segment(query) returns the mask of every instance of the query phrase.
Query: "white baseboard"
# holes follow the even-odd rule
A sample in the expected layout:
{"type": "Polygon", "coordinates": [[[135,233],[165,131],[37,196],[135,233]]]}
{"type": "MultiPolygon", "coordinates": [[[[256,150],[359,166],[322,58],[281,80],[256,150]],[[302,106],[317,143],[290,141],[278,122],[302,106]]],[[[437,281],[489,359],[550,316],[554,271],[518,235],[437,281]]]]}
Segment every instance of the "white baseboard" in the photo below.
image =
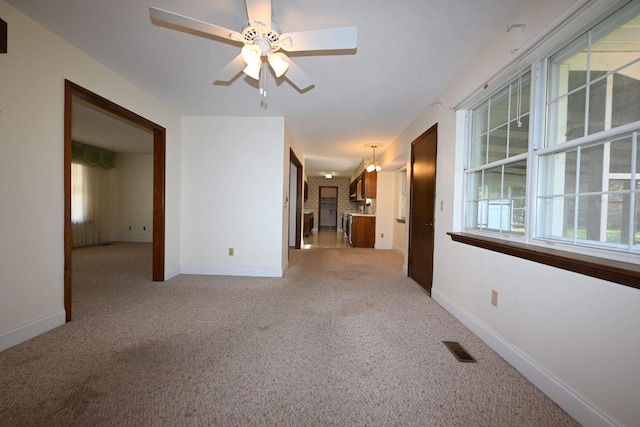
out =
{"type": "Polygon", "coordinates": [[[182,266],[180,270],[182,274],[207,275],[232,276],[261,277],[283,277],[283,269],[255,268],[238,268],[218,267],[196,266],[182,266]]]}
{"type": "Polygon", "coordinates": [[[165,281],[177,276],[180,274],[181,274],[181,269],[180,267],[176,267],[176,268],[165,270],[164,277],[164,279],[165,281]]]}
{"type": "Polygon", "coordinates": [[[123,237],[115,240],[114,241],[120,242],[141,243],[152,243],[153,239],[149,237],[123,237]]]}
{"type": "Polygon", "coordinates": [[[433,289],[432,294],[433,299],[455,317],[532,383],[583,426],[601,426],[616,427],[615,423],[585,400],[574,391],[551,375],[515,347],[498,335],[476,318],[465,311],[459,306],[433,289]]]}
{"type": "Polygon", "coordinates": [[[405,253],[404,249],[394,245],[393,244],[392,248],[395,252],[403,256],[404,258],[405,253]]]}
{"type": "Polygon", "coordinates": [[[0,334],[0,351],[4,350],[28,340],[36,336],[46,332],[64,324],[66,320],[66,312],[63,310],[44,317],[20,326],[12,330],[0,334]]]}

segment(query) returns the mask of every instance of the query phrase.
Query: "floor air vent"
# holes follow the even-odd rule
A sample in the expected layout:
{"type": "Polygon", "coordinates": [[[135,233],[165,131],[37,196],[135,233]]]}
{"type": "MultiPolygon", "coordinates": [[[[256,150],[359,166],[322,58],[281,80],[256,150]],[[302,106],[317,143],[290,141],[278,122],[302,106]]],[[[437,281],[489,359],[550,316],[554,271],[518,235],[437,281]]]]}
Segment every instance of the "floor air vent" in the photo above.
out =
{"type": "Polygon", "coordinates": [[[447,341],[442,341],[443,343],[460,362],[473,363],[477,362],[464,348],[459,342],[447,341]]]}

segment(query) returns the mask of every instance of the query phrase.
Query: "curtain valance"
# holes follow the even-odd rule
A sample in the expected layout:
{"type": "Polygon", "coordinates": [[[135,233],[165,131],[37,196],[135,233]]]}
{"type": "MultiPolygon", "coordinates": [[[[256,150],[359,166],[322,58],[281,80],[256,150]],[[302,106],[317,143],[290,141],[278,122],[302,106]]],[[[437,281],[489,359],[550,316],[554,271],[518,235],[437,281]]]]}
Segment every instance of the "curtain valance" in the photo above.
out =
{"type": "Polygon", "coordinates": [[[117,161],[117,156],[115,152],[108,150],[96,147],[73,141],[72,144],[72,161],[86,164],[92,166],[98,166],[107,169],[112,169],[116,167],[117,161]]]}

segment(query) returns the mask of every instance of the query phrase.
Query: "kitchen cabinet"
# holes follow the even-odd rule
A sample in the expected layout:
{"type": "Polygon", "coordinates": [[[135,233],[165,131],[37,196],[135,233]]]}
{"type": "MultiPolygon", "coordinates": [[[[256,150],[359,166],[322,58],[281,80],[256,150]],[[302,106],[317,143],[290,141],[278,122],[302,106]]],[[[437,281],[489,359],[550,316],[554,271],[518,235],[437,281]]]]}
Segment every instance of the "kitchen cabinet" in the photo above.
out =
{"type": "Polygon", "coordinates": [[[364,195],[363,199],[366,198],[376,198],[377,188],[377,171],[369,172],[364,171],[363,176],[363,191],[364,195]]]}
{"type": "Polygon", "coordinates": [[[376,217],[372,215],[363,215],[353,214],[352,217],[351,226],[349,231],[350,243],[355,247],[374,248],[375,244],[375,223],[376,217]]]}
{"type": "Polygon", "coordinates": [[[305,212],[304,214],[303,229],[303,237],[307,237],[310,235],[313,228],[314,222],[314,216],[312,212],[305,212]]]}
{"type": "Polygon", "coordinates": [[[376,198],[377,188],[377,171],[370,172],[364,171],[350,184],[350,201],[355,202],[363,201],[367,198],[376,198]]]}

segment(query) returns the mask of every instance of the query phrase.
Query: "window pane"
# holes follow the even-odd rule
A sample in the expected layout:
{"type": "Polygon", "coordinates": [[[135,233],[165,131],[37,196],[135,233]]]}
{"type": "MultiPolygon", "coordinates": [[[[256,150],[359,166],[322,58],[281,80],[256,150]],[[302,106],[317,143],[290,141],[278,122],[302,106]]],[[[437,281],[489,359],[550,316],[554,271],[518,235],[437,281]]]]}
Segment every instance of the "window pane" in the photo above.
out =
{"type": "Polygon", "coordinates": [[[484,104],[473,110],[472,119],[473,126],[472,135],[476,136],[487,133],[488,128],[487,128],[489,117],[489,110],[488,103],[484,103],[484,104]]]}
{"type": "Polygon", "coordinates": [[[483,198],[482,191],[482,172],[478,172],[467,175],[466,191],[467,192],[466,199],[468,201],[477,201],[483,198]]]}
{"type": "Polygon", "coordinates": [[[470,149],[470,166],[473,167],[482,165],[487,163],[487,142],[488,134],[483,134],[473,139],[470,149]]]}
{"type": "Polygon", "coordinates": [[[503,125],[508,122],[509,112],[509,89],[508,87],[490,99],[490,113],[489,128],[490,130],[503,125]]]}
{"type": "Polygon", "coordinates": [[[522,79],[520,92],[520,96],[518,99],[518,88],[519,84],[517,80],[511,84],[511,105],[509,118],[512,120],[518,118],[518,111],[521,116],[529,112],[530,102],[530,75],[525,75],[522,79]]]}
{"type": "Polygon", "coordinates": [[[520,126],[518,126],[517,120],[512,121],[510,124],[508,157],[510,157],[527,152],[528,148],[529,119],[528,115],[521,117],[520,126]]]}
{"type": "MultiPolygon", "coordinates": [[[[640,120],[640,109],[637,102],[640,98],[640,61],[634,64],[624,69],[613,75],[612,84],[612,110],[611,127],[616,127],[640,120]]],[[[640,55],[640,51],[635,54],[640,55]]]]}
{"type": "Polygon", "coordinates": [[[583,240],[600,241],[600,236],[601,204],[602,200],[602,196],[582,196],[577,199],[579,204],[578,211],[578,240],[583,240]]]}
{"type": "Polygon", "coordinates": [[[566,240],[573,240],[576,233],[574,227],[575,223],[574,218],[575,198],[572,196],[568,197],[560,197],[538,198],[538,224],[537,235],[544,238],[566,240]]]}
{"type": "Polygon", "coordinates": [[[508,203],[508,213],[509,215],[507,228],[502,228],[513,232],[524,233],[525,215],[526,179],[526,162],[521,162],[516,164],[510,165],[504,167],[504,176],[503,181],[504,185],[503,192],[503,199],[506,199],[508,203]]]}
{"type": "Polygon", "coordinates": [[[570,151],[547,155],[540,158],[539,167],[539,177],[538,192],[539,196],[564,195],[574,194],[576,190],[576,171],[577,153],[575,149],[570,151]]]}
{"type": "Polygon", "coordinates": [[[483,202],[479,202],[487,197],[483,193],[483,172],[475,172],[467,175],[466,190],[465,223],[465,228],[480,229],[486,226],[486,218],[483,217],[483,213],[487,212],[481,208],[483,202]]]}
{"type": "Polygon", "coordinates": [[[579,193],[598,192],[603,191],[603,183],[602,179],[603,173],[603,144],[580,149],[580,182],[579,193]]]}
{"type": "Polygon", "coordinates": [[[566,105],[567,110],[563,112],[561,110],[559,118],[565,117],[566,141],[570,141],[585,135],[586,105],[586,89],[581,89],[576,92],[569,95],[566,105]]]}
{"type": "Polygon", "coordinates": [[[606,76],[606,72],[596,71],[591,71],[590,78],[592,82],[589,87],[589,98],[588,123],[587,130],[588,134],[600,132],[606,129],[610,128],[610,119],[607,117],[606,106],[611,103],[611,99],[608,99],[607,90],[608,81],[606,77],[595,81],[598,77],[606,76]]]}
{"type": "Polygon", "coordinates": [[[492,199],[498,199],[502,198],[502,168],[495,168],[484,171],[484,185],[485,189],[484,193],[486,194],[485,198],[492,199]]]}
{"type": "Polygon", "coordinates": [[[507,143],[508,125],[506,124],[499,128],[490,131],[489,136],[489,142],[488,163],[489,163],[507,158],[507,143]]]}
{"type": "Polygon", "coordinates": [[[629,244],[629,212],[630,194],[611,194],[606,197],[607,201],[607,213],[606,242],[611,243],[627,245],[629,244]]]}
{"type": "Polygon", "coordinates": [[[610,142],[610,162],[609,169],[610,173],[631,173],[632,149],[632,141],[629,137],[624,139],[610,142]]]}

